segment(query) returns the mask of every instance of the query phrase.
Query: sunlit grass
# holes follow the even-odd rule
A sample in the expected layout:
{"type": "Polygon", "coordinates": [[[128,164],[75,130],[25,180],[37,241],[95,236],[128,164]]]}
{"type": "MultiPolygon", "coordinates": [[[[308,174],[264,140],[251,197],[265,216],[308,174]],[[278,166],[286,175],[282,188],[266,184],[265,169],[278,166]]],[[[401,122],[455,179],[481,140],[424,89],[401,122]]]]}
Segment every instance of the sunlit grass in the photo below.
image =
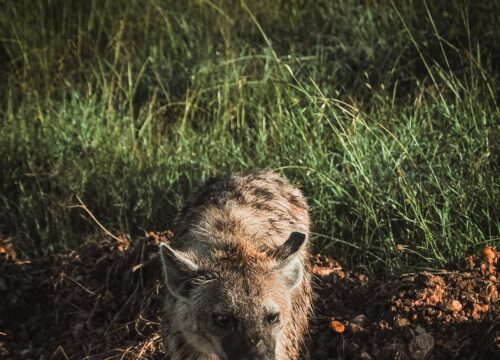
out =
{"type": "Polygon", "coordinates": [[[394,270],[404,266],[437,266],[482,245],[499,243],[499,112],[498,99],[500,3],[487,1],[471,5],[400,4],[341,1],[331,5],[321,2],[264,2],[156,1],[22,2],[8,4],[0,13],[0,74],[3,86],[0,90],[0,228],[3,233],[14,236],[23,249],[37,254],[72,247],[101,230],[77,205],[77,195],[108,229],[135,237],[145,229],[164,229],[170,227],[176,210],[195,185],[210,175],[266,167],[274,168],[302,185],[311,205],[315,247],[354,265],[374,269],[394,270]]]}

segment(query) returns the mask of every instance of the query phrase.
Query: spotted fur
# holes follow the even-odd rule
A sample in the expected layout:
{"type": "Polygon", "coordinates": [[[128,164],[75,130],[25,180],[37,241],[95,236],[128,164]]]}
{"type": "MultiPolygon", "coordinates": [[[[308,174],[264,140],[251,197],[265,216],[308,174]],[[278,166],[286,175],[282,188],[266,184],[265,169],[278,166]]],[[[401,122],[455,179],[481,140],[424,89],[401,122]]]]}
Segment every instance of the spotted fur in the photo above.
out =
{"type": "Polygon", "coordinates": [[[169,290],[165,295],[165,348],[168,359],[175,360],[231,360],[248,359],[293,360],[299,358],[311,303],[310,266],[308,261],[309,235],[309,218],[307,205],[302,193],[285,179],[270,170],[245,175],[239,174],[207,180],[189,199],[178,215],[171,245],[162,247],[161,254],[165,278],[169,290]],[[214,323],[213,316],[218,310],[231,315],[231,332],[214,323]],[[279,323],[271,325],[268,319],[279,309],[279,323]]]}

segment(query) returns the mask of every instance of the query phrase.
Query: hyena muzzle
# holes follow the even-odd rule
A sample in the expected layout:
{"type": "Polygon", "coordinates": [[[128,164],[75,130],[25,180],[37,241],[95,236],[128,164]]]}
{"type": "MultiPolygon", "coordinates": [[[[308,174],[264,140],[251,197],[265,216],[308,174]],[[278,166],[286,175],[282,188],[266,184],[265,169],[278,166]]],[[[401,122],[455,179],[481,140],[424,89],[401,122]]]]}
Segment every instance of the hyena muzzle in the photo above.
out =
{"type": "Polygon", "coordinates": [[[244,175],[237,174],[226,177],[210,179],[195,192],[178,215],[172,241],[159,247],[167,290],[165,296],[165,352],[170,360],[297,360],[301,353],[303,336],[307,328],[307,319],[311,306],[310,268],[308,255],[309,241],[309,218],[307,204],[300,191],[283,178],[270,170],[244,175]]]}

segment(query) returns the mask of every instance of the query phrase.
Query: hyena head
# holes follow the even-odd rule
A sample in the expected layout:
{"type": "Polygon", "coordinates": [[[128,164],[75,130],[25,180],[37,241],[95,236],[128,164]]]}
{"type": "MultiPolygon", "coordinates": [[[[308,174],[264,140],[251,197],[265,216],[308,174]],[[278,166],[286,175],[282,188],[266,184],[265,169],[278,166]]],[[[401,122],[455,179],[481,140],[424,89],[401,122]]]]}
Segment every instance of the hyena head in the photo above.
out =
{"type": "Polygon", "coordinates": [[[298,232],[292,232],[289,237],[281,246],[268,252],[257,252],[246,249],[228,248],[214,252],[205,259],[196,258],[193,253],[176,250],[163,243],[160,249],[165,280],[168,289],[175,299],[175,305],[170,309],[173,321],[172,327],[183,334],[184,338],[192,347],[209,356],[214,355],[222,360],[241,360],[276,359],[287,350],[282,348],[282,341],[287,325],[293,321],[292,292],[298,289],[304,276],[303,256],[306,240],[305,234],[298,232]]]}

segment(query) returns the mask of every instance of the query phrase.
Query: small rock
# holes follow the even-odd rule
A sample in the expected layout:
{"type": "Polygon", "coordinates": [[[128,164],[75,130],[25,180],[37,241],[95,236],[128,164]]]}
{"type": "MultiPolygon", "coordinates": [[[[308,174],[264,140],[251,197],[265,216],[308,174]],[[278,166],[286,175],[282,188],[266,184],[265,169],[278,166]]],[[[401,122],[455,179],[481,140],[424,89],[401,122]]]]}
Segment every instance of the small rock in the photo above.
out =
{"type": "Polygon", "coordinates": [[[366,325],[367,323],[367,319],[365,315],[361,314],[360,314],[351,319],[351,323],[358,325],[362,327],[366,325]]]}
{"type": "Polygon", "coordinates": [[[451,300],[451,301],[447,303],[447,309],[450,311],[454,312],[458,312],[462,310],[462,304],[457,300],[451,300]]]}
{"type": "Polygon", "coordinates": [[[345,330],[345,326],[339,321],[335,320],[331,320],[330,325],[330,327],[334,332],[339,333],[343,333],[345,330]]]}
{"type": "Polygon", "coordinates": [[[349,332],[356,334],[356,333],[360,333],[364,331],[363,327],[362,327],[359,325],[353,323],[349,323],[351,324],[348,324],[348,328],[349,332]]]}
{"type": "Polygon", "coordinates": [[[360,359],[363,360],[372,360],[372,357],[365,351],[364,351],[360,353],[360,359]]]}
{"type": "Polygon", "coordinates": [[[397,318],[395,321],[395,325],[397,328],[401,328],[406,327],[410,325],[410,321],[408,319],[404,318],[397,318]]]}
{"type": "Polygon", "coordinates": [[[437,293],[435,293],[431,295],[426,299],[426,303],[431,305],[436,304],[440,302],[442,298],[442,295],[437,293]]]}
{"type": "Polygon", "coordinates": [[[487,294],[488,300],[495,300],[497,296],[497,290],[496,285],[492,284],[491,285],[487,287],[487,294]]]}
{"type": "Polygon", "coordinates": [[[367,275],[365,274],[360,274],[357,276],[359,280],[363,283],[367,283],[369,279],[367,275]]]}
{"type": "Polygon", "coordinates": [[[483,250],[483,254],[486,259],[495,259],[497,255],[494,249],[490,247],[485,247],[483,250]]]}
{"type": "Polygon", "coordinates": [[[412,358],[416,360],[423,360],[427,358],[427,357],[433,349],[435,345],[435,341],[433,336],[427,333],[423,333],[425,334],[418,335],[411,340],[408,347],[412,358]]]}

